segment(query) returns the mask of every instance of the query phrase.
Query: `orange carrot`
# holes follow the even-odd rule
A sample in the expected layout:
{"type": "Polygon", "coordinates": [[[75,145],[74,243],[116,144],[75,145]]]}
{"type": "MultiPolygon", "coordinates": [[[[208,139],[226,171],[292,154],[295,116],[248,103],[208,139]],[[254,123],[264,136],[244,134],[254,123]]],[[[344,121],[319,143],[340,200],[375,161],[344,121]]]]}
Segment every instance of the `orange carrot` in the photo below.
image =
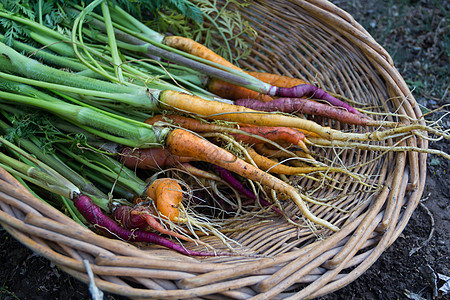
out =
{"type": "Polygon", "coordinates": [[[174,129],[168,136],[166,140],[166,145],[171,154],[182,156],[193,157],[201,161],[212,163],[228,170],[234,172],[243,177],[260,183],[265,186],[278,192],[288,195],[298,207],[305,217],[315,223],[326,227],[334,231],[340,230],[336,226],[323,219],[318,218],[310,212],[305,203],[301,194],[293,187],[287,183],[238,158],[229,152],[185,130],[179,129],[174,129]]]}
{"type": "Polygon", "coordinates": [[[177,181],[173,179],[169,178],[160,178],[162,179],[157,179],[151,184],[147,190],[147,196],[156,202],[156,206],[159,212],[170,220],[175,222],[179,216],[178,204],[182,201],[183,196],[183,192],[181,187],[177,181]]]}
{"type": "Polygon", "coordinates": [[[340,172],[344,171],[338,168],[325,166],[323,167],[293,167],[282,164],[259,154],[253,149],[250,147],[247,151],[252,159],[258,167],[265,171],[267,171],[271,173],[289,175],[307,174],[308,173],[325,171],[334,172],[340,172]]]}
{"type": "Polygon", "coordinates": [[[296,78],[287,76],[270,73],[262,72],[247,72],[247,73],[260,80],[271,85],[284,88],[291,88],[298,85],[303,84],[309,84],[309,83],[301,79],[296,78]]]}
{"type": "MultiPolygon", "coordinates": [[[[254,72],[252,76],[267,84],[271,87],[263,93],[271,96],[277,96],[295,98],[311,97],[317,99],[323,100],[333,106],[341,107],[354,114],[360,114],[358,111],[347,103],[340,100],[323,90],[300,79],[292,78],[286,76],[274,74],[265,74],[261,72],[254,72]],[[277,84],[272,84],[265,81],[273,82],[277,84]]],[[[244,71],[203,45],[188,38],[177,36],[169,36],[164,39],[163,43],[167,45],[218,64],[240,71],[244,71]]],[[[260,91],[254,92],[246,89],[234,88],[228,84],[217,79],[213,79],[213,81],[207,85],[209,90],[224,98],[233,100],[242,99],[250,99],[261,100],[265,102],[273,100],[273,98],[258,95],[260,91]]]]}
{"type": "Polygon", "coordinates": [[[191,39],[185,37],[177,36],[166,36],[162,42],[166,45],[178,49],[191,54],[219,64],[228,67],[238,70],[243,71],[241,69],[214,52],[205,46],[191,39]]]}

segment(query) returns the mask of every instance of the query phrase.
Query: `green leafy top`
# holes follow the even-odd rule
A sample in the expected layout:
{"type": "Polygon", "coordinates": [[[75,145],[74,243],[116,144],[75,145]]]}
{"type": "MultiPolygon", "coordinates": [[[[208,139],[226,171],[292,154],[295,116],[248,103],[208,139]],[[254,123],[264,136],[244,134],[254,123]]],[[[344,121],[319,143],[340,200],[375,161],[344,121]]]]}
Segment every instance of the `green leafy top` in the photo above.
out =
{"type": "Polygon", "coordinates": [[[249,5],[248,1],[227,0],[222,6],[218,5],[217,1],[201,0],[191,0],[192,4],[200,10],[204,16],[205,22],[199,22],[193,23],[184,15],[172,10],[166,10],[159,9],[153,19],[148,21],[146,24],[157,32],[168,32],[178,35],[187,37],[203,44],[225,58],[234,62],[247,56],[250,52],[250,47],[244,37],[251,39],[256,39],[256,31],[251,27],[247,21],[243,20],[241,15],[237,7],[245,7],[249,5]]]}

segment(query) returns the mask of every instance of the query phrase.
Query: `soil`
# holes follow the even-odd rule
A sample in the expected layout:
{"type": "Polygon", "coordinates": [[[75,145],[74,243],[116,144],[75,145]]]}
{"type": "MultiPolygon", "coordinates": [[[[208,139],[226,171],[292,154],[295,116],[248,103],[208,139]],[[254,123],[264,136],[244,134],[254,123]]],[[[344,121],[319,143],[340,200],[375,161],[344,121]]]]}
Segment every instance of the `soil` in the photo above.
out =
{"type": "MultiPolygon", "coordinates": [[[[450,190],[449,161],[429,154],[426,188],[421,202],[401,235],[374,264],[370,269],[352,283],[336,292],[320,298],[324,300],[333,299],[450,299],[450,294],[434,296],[433,287],[436,282],[430,275],[430,271],[450,277],[450,263],[449,254],[450,246],[449,227],[450,209],[450,190]]],[[[449,104],[448,88],[450,44],[449,23],[449,1],[423,0],[397,0],[369,1],[337,0],[332,2],[347,11],[370,32],[373,37],[390,52],[399,70],[409,85],[417,101],[429,110],[435,109],[445,104],[449,104]]],[[[47,260],[33,253],[22,245],[1,228],[0,233],[0,299],[90,299],[90,294],[87,286],[60,270],[47,260]]],[[[432,142],[430,147],[450,153],[450,144],[445,141],[432,142]]],[[[106,294],[104,299],[125,299],[118,296],[106,294]]],[[[443,122],[444,128],[450,128],[448,116],[443,122]]],[[[444,113],[438,114],[431,116],[436,119],[444,113]]]]}

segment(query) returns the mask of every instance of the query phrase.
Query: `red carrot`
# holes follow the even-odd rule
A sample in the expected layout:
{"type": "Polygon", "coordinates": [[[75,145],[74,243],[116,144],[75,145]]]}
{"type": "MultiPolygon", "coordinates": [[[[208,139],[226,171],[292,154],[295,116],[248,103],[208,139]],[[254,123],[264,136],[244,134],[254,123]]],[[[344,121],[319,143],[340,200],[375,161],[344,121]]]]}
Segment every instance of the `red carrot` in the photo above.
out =
{"type": "Polygon", "coordinates": [[[133,208],[127,205],[123,205],[114,210],[114,219],[126,229],[136,229],[145,230],[150,227],[152,229],[159,232],[159,233],[167,235],[187,241],[194,241],[193,239],[177,233],[168,229],[161,225],[153,215],[152,210],[147,207],[143,206],[137,206],[133,208]]]}
{"type": "Polygon", "coordinates": [[[233,84],[217,78],[211,78],[207,85],[208,90],[221,98],[233,100],[237,99],[244,98],[256,99],[260,101],[267,102],[273,100],[273,98],[269,96],[250,89],[233,84]]]}
{"type": "Polygon", "coordinates": [[[182,163],[189,162],[194,160],[193,158],[183,157],[170,154],[165,148],[134,149],[125,146],[121,152],[121,160],[124,165],[129,168],[150,169],[154,170],[159,169],[165,167],[178,165],[182,163]]]}
{"type": "Polygon", "coordinates": [[[317,102],[299,98],[279,98],[269,102],[263,102],[250,99],[244,99],[236,100],[234,104],[260,111],[264,111],[273,112],[277,111],[287,113],[293,113],[297,112],[312,115],[322,116],[337,120],[344,123],[359,125],[372,125],[375,121],[359,113],[352,113],[344,109],[317,102]]]}
{"type": "Polygon", "coordinates": [[[142,218],[138,215],[130,214],[133,209],[132,207],[125,205],[121,205],[114,210],[114,218],[120,225],[126,229],[138,229],[145,230],[148,226],[147,222],[142,218]]]}
{"type": "Polygon", "coordinates": [[[248,135],[244,133],[236,133],[242,131],[259,136],[274,142],[284,142],[290,144],[297,145],[302,148],[305,152],[309,152],[304,142],[305,136],[302,132],[293,128],[285,127],[257,126],[253,126],[245,124],[240,125],[239,129],[230,127],[223,126],[175,114],[169,115],[156,115],[147,119],[145,123],[152,125],[160,121],[171,122],[184,128],[193,131],[201,133],[204,132],[228,132],[237,140],[249,144],[256,144],[265,143],[265,141],[254,136],[248,135]]]}
{"type": "MultiPolygon", "coordinates": [[[[305,136],[302,132],[293,128],[287,127],[256,126],[240,126],[240,130],[244,131],[251,134],[260,136],[271,141],[279,143],[285,143],[294,145],[298,146],[302,149],[307,153],[309,153],[308,149],[304,142],[305,136]]],[[[231,134],[237,140],[251,145],[254,144],[261,144],[266,142],[262,140],[245,134],[231,134]]]]}
{"type": "Polygon", "coordinates": [[[218,253],[189,250],[182,246],[177,244],[154,233],[141,230],[129,230],[122,227],[112,219],[103,213],[101,209],[95,204],[89,196],[77,194],[73,198],[74,205],[77,209],[89,223],[90,223],[97,229],[105,233],[114,235],[115,236],[126,241],[133,242],[144,242],[157,244],[186,255],[197,256],[208,256],[229,255],[233,255],[230,253],[218,253]]]}

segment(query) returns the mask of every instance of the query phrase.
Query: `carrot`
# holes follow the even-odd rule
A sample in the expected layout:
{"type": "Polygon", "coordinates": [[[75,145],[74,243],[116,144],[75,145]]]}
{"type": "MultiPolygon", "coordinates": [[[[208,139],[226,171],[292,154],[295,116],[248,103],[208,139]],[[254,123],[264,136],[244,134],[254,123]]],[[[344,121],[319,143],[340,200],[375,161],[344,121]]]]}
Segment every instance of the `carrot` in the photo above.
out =
{"type": "MultiPolygon", "coordinates": [[[[307,153],[310,153],[304,142],[306,136],[301,132],[292,128],[286,127],[255,126],[241,126],[240,129],[246,132],[258,135],[275,142],[282,142],[298,146],[307,153]]],[[[232,134],[236,140],[244,142],[248,144],[260,144],[264,142],[259,139],[255,138],[251,136],[242,134],[232,134]]]]}
{"type": "Polygon", "coordinates": [[[114,220],[120,224],[120,225],[126,229],[138,229],[145,230],[148,226],[147,222],[144,219],[137,215],[133,215],[130,213],[133,209],[133,208],[127,205],[121,205],[114,210],[113,214],[114,220]]]}
{"type": "Polygon", "coordinates": [[[124,147],[120,153],[121,157],[121,161],[125,166],[130,168],[149,169],[156,170],[165,167],[178,165],[187,162],[194,160],[192,158],[175,156],[170,154],[166,149],[162,148],[133,149],[129,147],[124,147]]]}
{"type": "Polygon", "coordinates": [[[188,250],[184,247],[173,242],[152,232],[148,232],[143,230],[130,230],[122,227],[112,219],[103,213],[99,206],[93,203],[92,199],[88,195],[77,194],[72,199],[74,204],[77,209],[89,223],[99,230],[107,234],[111,234],[121,239],[132,242],[144,242],[157,244],[186,255],[199,256],[209,256],[232,255],[234,254],[197,251],[188,250]]]}
{"type": "MultiPolygon", "coordinates": [[[[208,90],[222,98],[234,100],[241,99],[253,99],[265,102],[271,101],[274,99],[269,96],[247,88],[238,86],[217,78],[211,78],[207,84],[208,90]]],[[[277,87],[291,88],[297,85],[309,83],[301,79],[275,74],[271,73],[259,72],[246,72],[250,75],[264,82],[277,87]]]]}
{"type": "Polygon", "coordinates": [[[216,173],[226,182],[233,188],[235,189],[243,196],[253,200],[256,200],[256,196],[253,192],[248,189],[239,181],[227,170],[219,166],[213,164],[213,168],[216,173]]]}
{"type": "Polygon", "coordinates": [[[180,129],[174,129],[168,136],[166,140],[167,149],[173,154],[183,156],[194,157],[199,160],[217,165],[235,173],[243,177],[260,183],[265,186],[278,192],[287,194],[298,207],[305,217],[315,223],[326,227],[334,231],[340,230],[336,226],[328,222],[313,215],[307,207],[301,195],[291,186],[285,182],[277,178],[272,176],[250,164],[236,157],[229,152],[187,131],[180,129]]]}
{"type": "Polygon", "coordinates": [[[178,36],[166,36],[162,42],[166,45],[178,49],[191,54],[219,64],[233,69],[243,71],[241,69],[225,59],[211,50],[205,46],[189,38],[178,36]]]}
{"type": "MultiPolygon", "coordinates": [[[[252,76],[262,81],[271,85],[268,91],[260,91],[269,96],[293,97],[297,98],[306,97],[311,97],[326,101],[331,105],[341,107],[352,113],[358,114],[358,111],[346,103],[338,99],[321,89],[300,79],[290,79],[286,76],[279,76],[275,74],[267,75],[258,74],[255,71],[252,76]],[[273,82],[278,84],[271,84],[273,82]]],[[[234,65],[205,46],[188,38],[177,36],[166,36],[163,41],[164,44],[191,54],[233,69],[244,72],[242,69],[234,65]]],[[[220,80],[216,79],[208,84],[208,89],[222,97],[228,99],[248,98],[255,99],[259,99],[270,102],[271,98],[266,96],[262,97],[259,95],[259,91],[255,92],[245,92],[246,88],[237,90],[244,93],[244,97],[237,97],[238,94],[234,94],[233,88],[220,80]],[[231,94],[225,94],[226,91],[231,94]],[[221,87],[223,83],[225,87],[221,87]]]]}
{"type": "Polygon", "coordinates": [[[165,234],[188,242],[194,241],[193,239],[173,231],[165,228],[165,227],[161,225],[153,215],[151,210],[149,208],[142,206],[138,206],[129,211],[130,217],[136,216],[143,220],[148,225],[153,229],[161,233],[161,234],[165,234]]]}
{"type": "Polygon", "coordinates": [[[307,153],[309,152],[304,142],[306,136],[301,132],[293,128],[283,127],[257,126],[243,125],[239,125],[239,130],[251,134],[238,133],[237,129],[205,122],[198,119],[190,118],[174,114],[169,115],[156,115],[145,120],[145,123],[152,125],[159,121],[171,121],[180,126],[186,129],[197,132],[228,132],[237,140],[249,144],[258,144],[265,143],[265,141],[254,136],[253,135],[264,137],[264,138],[274,142],[282,142],[299,146],[301,148],[307,153]]]}
{"type": "Polygon", "coordinates": [[[321,89],[311,84],[302,84],[289,88],[280,88],[272,86],[268,93],[269,95],[282,97],[295,98],[309,97],[312,98],[325,101],[330,105],[343,108],[352,113],[356,114],[360,114],[357,110],[346,103],[334,97],[328,93],[321,89]]]}
{"type": "Polygon", "coordinates": [[[260,80],[271,85],[284,88],[291,88],[298,85],[303,84],[309,84],[309,83],[301,79],[296,78],[287,76],[270,73],[262,72],[247,72],[247,73],[260,80]]]}
{"type": "MultiPolygon", "coordinates": [[[[246,202],[246,204],[254,203],[256,200],[256,195],[251,191],[244,186],[240,181],[235,178],[231,172],[221,167],[214,165],[214,170],[232,187],[245,196],[251,200],[250,202],[246,202]]],[[[264,206],[271,206],[272,204],[261,198],[258,198],[258,201],[264,206]]],[[[283,214],[277,207],[273,206],[272,205],[272,210],[278,214],[283,216],[283,214]]]]}
{"type": "Polygon", "coordinates": [[[265,102],[272,101],[273,99],[272,97],[256,91],[243,87],[233,84],[217,78],[211,78],[208,82],[206,86],[209,91],[224,99],[236,100],[237,99],[252,99],[259,100],[265,102]]]}
{"type": "MultiPolygon", "coordinates": [[[[203,45],[188,38],[179,36],[166,36],[163,40],[163,44],[177,49],[219,64],[236,70],[243,71],[243,70],[222,57],[203,45]]],[[[261,72],[247,72],[247,73],[264,82],[275,86],[289,88],[302,84],[309,84],[306,81],[299,79],[281,75],[261,72]]]]}
{"type": "MultiPolygon", "coordinates": [[[[205,46],[189,38],[178,36],[167,36],[163,39],[163,43],[166,45],[185,52],[219,64],[240,71],[244,71],[205,46]]],[[[272,99],[270,96],[264,95],[246,88],[240,87],[219,79],[214,78],[209,81],[208,89],[219,96],[228,99],[238,99],[243,98],[260,99],[264,101],[269,101],[272,99]]],[[[247,73],[258,79],[273,86],[291,88],[297,85],[308,83],[302,80],[275,74],[259,72],[249,72],[247,73]]]]}
{"type": "Polygon", "coordinates": [[[289,175],[293,175],[304,174],[308,173],[325,171],[334,172],[338,171],[339,172],[343,172],[345,171],[338,168],[325,166],[321,167],[293,167],[281,164],[257,153],[254,149],[250,148],[247,151],[257,166],[263,170],[271,173],[289,175]]]}
{"type": "Polygon", "coordinates": [[[172,221],[177,221],[179,214],[178,205],[182,200],[183,196],[183,192],[181,187],[177,181],[173,179],[167,178],[160,178],[162,179],[157,179],[151,184],[147,190],[147,196],[156,202],[156,206],[159,212],[165,217],[172,221]]]}
{"type": "Polygon", "coordinates": [[[199,97],[180,92],[166,90],[159,93],[159,99],[161,108],[166,109],[178,110],[184,112],[189,112],[207,118],[219,120],[225,120],[254,125],[291,127],[314,133],[324,138],[329,139],[334,138],[349,139],[348,135],[344,134],[341,138],[342,132],[334,130],[327,127],[323,127],[312,121],[290,116],[278,114],[269,114],[260,112],[240,106],[225,103],[206,100],[199,97]]]}
{"type": "Polygon", "coordinates": [[[251,99],[240,99],[235,101],[235,104],[259,111],[293,113],[301,113],[311,115],[321,116],[337,120],[344,123],[365,126],[380,126],[381,122],[376,121],[362,114],[355,114],[341,108],[331,106],[326,104],[299,98],[279,98],[267,103],[265,103],[251,99]]]}

